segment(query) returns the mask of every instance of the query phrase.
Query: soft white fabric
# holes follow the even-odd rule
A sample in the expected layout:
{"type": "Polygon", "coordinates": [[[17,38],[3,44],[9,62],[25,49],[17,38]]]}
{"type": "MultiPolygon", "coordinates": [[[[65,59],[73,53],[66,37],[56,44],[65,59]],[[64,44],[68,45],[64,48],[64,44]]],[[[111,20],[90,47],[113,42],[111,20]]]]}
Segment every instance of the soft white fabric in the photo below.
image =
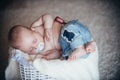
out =
{"type": "Polygon", "coordinates": [[[15,53],[15,49],[14,49],[10,47],[9,50],[9,63],[5,71],[5,76],[6,80],[19,80],[20,78],[19,70],[18,63],[18,62],[13,60],[12,58],[12,54],[13,56],[15,53]]]}
{"type": "Polygon", "coordinates": [[[78,60],[72,61],[62,60],[64,61],[58,60],[52,60],[48,61],[43,59],[39,59],[41,58],[35,60],[33,63],[34,67],[42,73],[45,74],[49,75],[56,78],[58,80],[99,80],[98,64],[98,52],[94,52],[96,53],[91,53],[86,59],[82,59],[82,58],[78,60]]]}
{"type": "Polygon", "coordinates": [[[10,62],[7,68],[6,67],[5,76],[6,80],[19,80],[20,79],[19,68],[17,62],[16,62],[12,60],[10,60],[10,62]]]}
{"type": "Polygon", "coordinates": [[[21,51],[16,49],[15,52],[16,53],[12,55],[11,59],[14,61],[16,61],[21,64],[25,66],[30,66],[30,64],[28,60],[26,59],[24,53],[25,55],[25,53],[21,51]]]}
{"type": "MultiPolygon", "coordinates": [[[[40,70],[40,73],[48,75],[57,79],[58,80],[99,80],[98,64],[98,52],[94,52],[96,53],[91,53],[86,59],[82,59],[82,58],[78,60],[73,61],[61,60],[52,60],[48,61],[43,59],[40,59],[40,57],[36,57],[36,58],[33,63],[33,65],[39,72],[40,70]]],[[[10,48],[9,54],[10,52],[10,58],[8,67],[7,67],[5,72],[6,80],[19,80],[20,78],[18,63],[18,62],[11,59],[12,57],[11,55],[15,54],[15,50],[10,48]]],[[[28,59],[28,55],[26,54],[24,54],[25,58],[28,59]]]]}

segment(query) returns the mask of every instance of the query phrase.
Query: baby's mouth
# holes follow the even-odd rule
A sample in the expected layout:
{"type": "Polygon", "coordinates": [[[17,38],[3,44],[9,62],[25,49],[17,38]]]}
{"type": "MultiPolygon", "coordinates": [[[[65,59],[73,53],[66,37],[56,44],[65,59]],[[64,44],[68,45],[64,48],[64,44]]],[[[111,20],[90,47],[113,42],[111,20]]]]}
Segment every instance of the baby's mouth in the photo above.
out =
{"type": "Polygon", "coordinates": [[[41,41],[38,45],[37,50],[36,48],[36,53],[42,52],[42,51],[44,48],[44,43],[42,42],[41,41]]]}

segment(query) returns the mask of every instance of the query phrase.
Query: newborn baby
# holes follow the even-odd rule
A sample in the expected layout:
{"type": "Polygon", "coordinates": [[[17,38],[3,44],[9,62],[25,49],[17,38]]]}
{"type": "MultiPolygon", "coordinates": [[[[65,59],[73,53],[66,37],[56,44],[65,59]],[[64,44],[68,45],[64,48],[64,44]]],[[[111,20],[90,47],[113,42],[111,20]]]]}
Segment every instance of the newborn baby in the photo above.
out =
{"type": "Polygon", "coordinates": [[[74,60],[79,58],[83,56],[88,56],[88,52],[89,53],[96,50],[96,46],[94,41],[92,39],[91,34],[88,28],[86,27],[77,20],[73,20],[68,22],[67,24],[63,25],[57,21],[55,20],[53,20],[52,16],[48,14],[45,14],[43,15],[35,21],[33,23],[31,26],[31,28],[26,27],[21,25],[17,25],[11,28],[9,32],[8,39],[8,40],[10,44],[13,48],[18,49],[26,53],[30,54],[35,55],[39,53],[40,53],[41,57],[49,60],[51,59],[55,59],[60,58],[61,55],[64,57],[69,59],[70,60],[74,60]],[[64,53],[62,54],[60,53],[64,53]]]}

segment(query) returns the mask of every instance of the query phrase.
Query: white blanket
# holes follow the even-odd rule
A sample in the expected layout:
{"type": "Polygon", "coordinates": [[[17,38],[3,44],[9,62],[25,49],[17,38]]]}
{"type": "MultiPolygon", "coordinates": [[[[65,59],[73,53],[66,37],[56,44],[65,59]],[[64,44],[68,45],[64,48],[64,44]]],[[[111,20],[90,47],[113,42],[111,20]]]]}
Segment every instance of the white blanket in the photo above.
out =
{"type": "Polygon", "coordinates": [[[44,74],[48,74],[48,75],[52,76],[58,80],[99,80],[98,64],[98,52],[94,52],[96,53],[91,53],[86,59],[82,59],[82,58],[78,60],[72,61],[62,60],[64,61],[58,60],[53,60],[49,61],[42,59],[36,59],[33,63],[34,67],[42,73],[44,74]]]}
{"type": "MultiPolygon", "coordinates": [[[[78,60],[73,61],[61,60],[52,60],[48,61],[43,59],[38,58],[38,57],[34,60],[33,65],[39,72],[40,70],[40,74],[41,73],[48,75],[57,79],[58,80],[99,80],[98,64],[98,52],[96,51],[95,53],[91,53],[86,59],[82,59],[82,58],[78,60]]],[[[10,59],[8,67],[7,66],[5,74],[6,76],[6,80],[19,80],[20,78],[18,63],[17,62],[10,59]]],[[[13,54],[14,52],[13,48],[11,51],[10,49],[10,54],[13,54]]],[[[27,59],[27,54],[26,57],[27,59]]]]}

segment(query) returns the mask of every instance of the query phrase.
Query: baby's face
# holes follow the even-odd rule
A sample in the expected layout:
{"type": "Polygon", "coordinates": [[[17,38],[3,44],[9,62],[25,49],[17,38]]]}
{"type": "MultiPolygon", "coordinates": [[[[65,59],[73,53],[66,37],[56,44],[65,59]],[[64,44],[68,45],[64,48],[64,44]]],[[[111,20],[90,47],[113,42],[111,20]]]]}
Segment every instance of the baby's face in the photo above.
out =
{"type": "Polygon", "coordinates": [[[43,38],[39,33],[32,31],[26,30],[22,32],[21,35],[21,42],[18,43],[20,47],[18,48],[21,50],[27,53],[32,54],[36,54],[36,51],[38,46],[40,42],[43,42],[44,44],[43,38]]]}

